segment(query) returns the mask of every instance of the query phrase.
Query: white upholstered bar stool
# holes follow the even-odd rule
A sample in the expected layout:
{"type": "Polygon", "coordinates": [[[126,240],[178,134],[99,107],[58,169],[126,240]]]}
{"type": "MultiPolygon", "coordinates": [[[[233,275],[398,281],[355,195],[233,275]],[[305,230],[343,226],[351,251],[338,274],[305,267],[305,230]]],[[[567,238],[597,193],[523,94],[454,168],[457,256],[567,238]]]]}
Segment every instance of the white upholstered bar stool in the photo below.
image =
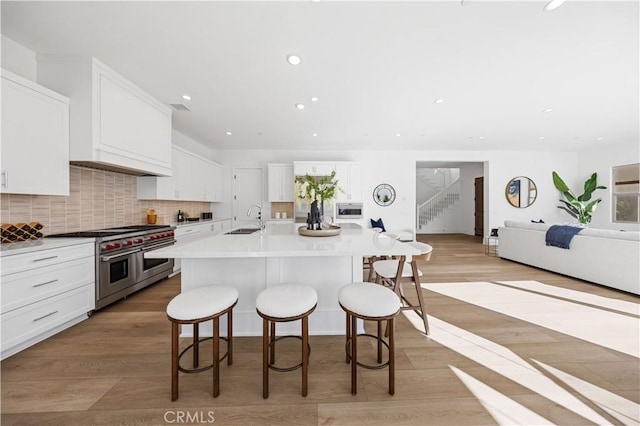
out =
{"type": "Polygon", "coordinates": [[[395,364],[394,319],[400,311],[401,304],[398,296],[388,288],[374,283],[361,282],[349,284],[341,288],[338,296],[340,305],[346,314],[346,362],[351,364],[351,392],[353,396],[357,394],[357,366],[369,369],[380,369],[388,367],[389,394],[393,395],[395,391],[395,364]],[[357,340],[358,336],[367,336],[377,340],[377,365],[370,365],[358,361],[357,340]],[[377,335],[363,333],[357,334],[357,319],[377,322],[377,335]],[[388,336],[388,342],[385,342],[382,332],[382,324],[385,320],[387,322],[388,336]],[[388,348],[388,362],[382,363],[382,345],[388,348]]]}
{"type": "Polygon", "coordinates": [[[260,292],[256,300],[256,309],[258,314],[263,320],[263,398],[269,398],[269,370],[284,372],[291,371],[302,368],[302,396],[306,397],[308,390],[308,364],[310,348],[308,340],[308,317],[315,310],[318,299],[317,292],[312,287],[295,284],[282,284],[267,288],[260,292]],[[278,341],[288,338],[296,338],[301,340],[302,351],[301,362],[296,365],[288,367],[279,367],[275,365],[275,346],[278,341]],[[296,321],[301,319],[301,336],[289,335],[276,337],[276,323],[296,321]]]}
{"type": "Polygon", "coordinates": [[[422,318],[424,325],[426,334],[429,334],[429,329],[426,306],[420,284],[420,279],[422,272],[418,269],[418,265],[429,260],[433,249],[430,245],[419,242],[407,242],[406,244],[410,245],[420,250],[420,254],[412,256],[400,265],[400,260],[396,259],[390,260],[380,260],[373,263],[373,269],[376,275],[376,282],[390,287],[397,293],[403,303],[402,310],[412,310],[422,318]],[[405,296],[402,285],[406,278],[410,278],[415,287],[418,303],[417,305],[411,303],[405,296]]]}
{"type": "Polygon", "coordinates": [[[235,288],[227,287],[209,286],[211,287],[202,287],[183,292],[172,299],[166,307],[167,318],[171,321],[172,333],[172,381],[171,398],[173,402],[178,398],[179,384],[179,372],[190,373],[198,373],[213,368],[213,397],[217,397],[219,393],[219,367],[221,361],[227,358],[227,364],[231,366],[233,359],[232,310],[238,300],[238,292],[235,288]],[[199,345],[210,338],[213,342],[212,364],[200,368],[199,353],[199,345]],[[193,324],[193,342],[179,353],[179,341],[180,325],[193,324]],[[213,320],[213,336],[200,339],[199,334],[199,323],[213,320]],[[185,368],[180,365],[180,359],[190,349],[192,350],[193,364],[191,368],[185,368]],[[227,337],[220,336],[219,327],[219,318],[227,314],[227,337]],[[220,339],[227,342],[227,352],[220,358],[220,339]]]}

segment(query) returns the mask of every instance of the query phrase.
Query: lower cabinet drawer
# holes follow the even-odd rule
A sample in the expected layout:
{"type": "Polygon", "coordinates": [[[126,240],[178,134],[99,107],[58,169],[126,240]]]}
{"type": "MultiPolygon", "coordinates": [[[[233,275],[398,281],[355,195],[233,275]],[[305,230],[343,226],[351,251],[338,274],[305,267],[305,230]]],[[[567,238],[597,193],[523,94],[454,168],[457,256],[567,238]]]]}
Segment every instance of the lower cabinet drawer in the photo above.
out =
{"type": "Polygon", "coordinates": [[[36,269],[53,265],[72,260],[85,257],[93,257],[95,254],[95,247],[94,243],[84,243],[76,245],[51,249],[35,251],[16,255],[6,255],[2,257],[2,276],[24,271],[32,271],[36,269]]]}
{"type": "Polygon", "coordinates": [[[3,276],[0,285],[2,299],[1,300],[2,313],[6,313],[12,310],[80,286],[95,282],[95,272],[94,257],[79,259],[29,271],[3,276]]]}
{"type": "Polygon", "coordinates": [[[38,337],[46,334],[49,330],[62,325],[94,309],[95,305],[95,284],[90,284],[60,294],[0,315],[2,336],[2,348],[3,354],[12,347],[33,339],[32,345],[39,341],[38,337]]]}

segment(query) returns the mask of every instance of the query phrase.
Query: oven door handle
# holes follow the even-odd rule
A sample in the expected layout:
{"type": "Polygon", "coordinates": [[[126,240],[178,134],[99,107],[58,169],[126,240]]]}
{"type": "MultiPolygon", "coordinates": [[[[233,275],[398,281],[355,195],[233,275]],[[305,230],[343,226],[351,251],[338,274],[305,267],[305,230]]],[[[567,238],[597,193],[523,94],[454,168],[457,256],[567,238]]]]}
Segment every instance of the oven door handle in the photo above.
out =
{"type": "Polygon", "coordinates": [[[101,256],[100,259],[101,261],[106,262],[116,258],[130,255],[139,251],[141,250],[137,249],[121,253],[115,254],[111,256],[101,256]]]}
{"type": "Polygon", "coordinates": [[[165,242],[158,244],[144,247],[141,251],[144,253],[145,252],[169,246],[175,244],[175,240],[170,242],[165,242]]]}

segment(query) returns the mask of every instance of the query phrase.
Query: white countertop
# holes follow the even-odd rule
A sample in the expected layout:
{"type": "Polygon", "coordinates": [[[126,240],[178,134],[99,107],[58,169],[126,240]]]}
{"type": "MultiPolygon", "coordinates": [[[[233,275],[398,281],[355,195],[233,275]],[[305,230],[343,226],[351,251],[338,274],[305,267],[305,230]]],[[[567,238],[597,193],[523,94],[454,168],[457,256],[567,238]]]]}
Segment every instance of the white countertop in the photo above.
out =
{"type": "Polygon", "coordinates": [[[408,255],[419,254],[419,250],[409,245],[389,238],[370,229],[351,224],[344,224],[340,235],[328,237],[308,237],[299,235],[297,229],[302,224],[280,223],[269,222],[264,231],[246,235],[237,235],[221,234],[176,244],[170,247],[154,250],[144,254],[146,258],[226,258],[271,257],[362,256],[383,255],[408,255]]]}
{"type": "Polygon", "coordinates": [[[95,243],[95,238],[42,238],[37,240],[32,240],[20,242],[4,243],[0,246],[0,257],[15,255],[43,250],[52,249],[87,243],[95,243]]]}
{"type": "Polygon", "coordinates": [[[200,219],[196,221],[173,222],[171,222],[167,225],[170,226],[178,227],[189,226],[218,222],[227,220],[231,220],[231,217],[219,217],[217,218],[215,217],[211,219],[200,219]]]}

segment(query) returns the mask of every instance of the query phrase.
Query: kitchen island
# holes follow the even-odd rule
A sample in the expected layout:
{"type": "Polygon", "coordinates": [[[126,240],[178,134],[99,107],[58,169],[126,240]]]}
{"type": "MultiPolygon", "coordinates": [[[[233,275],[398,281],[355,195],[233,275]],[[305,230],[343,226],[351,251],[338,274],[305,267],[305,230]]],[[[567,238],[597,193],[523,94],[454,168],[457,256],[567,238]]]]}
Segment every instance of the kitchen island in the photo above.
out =
{"type": "MultiPolygon", "coordinates": [[[[255,300],[260,291],[267,287],[284,283],[298,283],[313,286],[318,294],[318,306],[309,319],[309,332],[316,335],[343,334],[345,326],[344,313],[338,303],[338,292],[341,287],[351,282],[363,280],[363,257],[388,255],[405,256],[419,254],[418,250],[411,246],[387,237],[370,229],[351,224],[343,224],[340,235],[328,237],[308,237],[299,235],[297,229],[302,224],[280,223],[269,223],[263,231],[245,235],[221,234],[186,242],[149,252],[144,256],[150,258],[176,258],[182,261],[181,287],[183,291],[203,286],[222,285],[236,287],[239,292],[239,300],[233,312],[234,334],[240,336],[258,336],[262,334],[262,322],[255,309],[255,300]]],[[[278,331],[285,333],[299,332],[299,322],[279,324],[278,331]]],[[[211,335],[211,326],[202,324],[200,334],[211,335]]],[[[183,337],[191,334],[191,326],[183,329],[183,337]]]]}

